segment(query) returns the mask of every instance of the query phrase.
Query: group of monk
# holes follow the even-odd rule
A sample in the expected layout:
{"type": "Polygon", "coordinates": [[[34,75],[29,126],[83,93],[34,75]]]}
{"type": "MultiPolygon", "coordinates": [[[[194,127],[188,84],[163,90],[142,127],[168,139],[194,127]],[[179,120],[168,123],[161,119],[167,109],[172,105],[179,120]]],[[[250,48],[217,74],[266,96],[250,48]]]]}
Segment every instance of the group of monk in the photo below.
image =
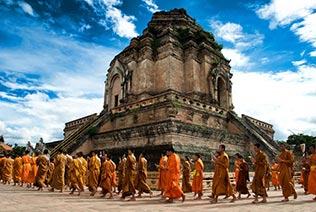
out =
{"type": "MultiPolygon", "coordinates": [[[[62,151],[58,152],[54,159],[50,159],[47,149],[42,154],[31,156],[27,150],[22,157],[16,156],[13,160],[8,153],[0,161],[0,179],[5,184],[13,181],[14,186],[18,185],[22,187],[26,184],[28,188],[37,187],[39,191],[48,188],[52,192],[58,189],[61,193],[66,189],[70,189],[70,195],[77,191],[79,196],[87,185],[91,196],[95,195],[100,186],[102,198],[108,195],[108,199],[112,199],[114,193],[120,194],[123,201],[130,195],[129,201],[135,201],[136,190],[140,198],[144,192],[152,196],[152,191],[146,182],[147,176],[147,162],[144,152],[140,153],[137,161],[132,149],[128,149],[127,156],[123,155],[120,159],[118,166],[113,162],[110,155],[104,152],[99,158],[98,151],[93,151],[87,158],[80,152],[71,156],[62,151]]],[[[201,199],[203,194],[203,177],[204,164],[199,153],[195,153],[193,161],[185,155],[182,166],[182,187],[178,186],[181,173],[181,160],[172,147],[162,154],[158,165],[156,163],[159,173],[158,187],[161,191],[160,196],[169,202],[179,199],[185,201],[187,192],[193,192],[195,199],[201,199]],[[191,166],[195,167],[191,173],[191,166]]],[[[269,166],[268,157],[260,148],[260,144],[254,144],[255,157],[249,157],[254,169],[254,175],[251,186],[254,197],[253,203],[259,203],[259,197],[263,197],[260,203],[267,203],[267,191],[269,178],[273,179],[272,183],[276,190],[281,188],[284,199],[282,201],[287,202],[292,195],[297,199],[297,194],[294,187],[294,176],[293,172],[294,162],[294,157],[284,144],[280,144],[281,153],[275,159],[272,167],[269,166]],[[267,173],[271,171],[271,176],[267,173]]],[[[248,188],[249,176],[249,165],[241,154],[235,154],[235,187],[231,182],[229,174],[229,157],[225,150],[225,145],[221,144],[211,160],[214,167],[214,173],[212,185],[211,203],[217,203],[219,195],[225,195],[225,199],[231,197],[231,202],[241,199],[241,195],[246,194],[248,199],[251,195],[248,188]]],[[[302,166],[303,184],[306,193],[316,195],[316,160],[315,145],[310,145],[310,156],[304,158],[302,166]]]]}

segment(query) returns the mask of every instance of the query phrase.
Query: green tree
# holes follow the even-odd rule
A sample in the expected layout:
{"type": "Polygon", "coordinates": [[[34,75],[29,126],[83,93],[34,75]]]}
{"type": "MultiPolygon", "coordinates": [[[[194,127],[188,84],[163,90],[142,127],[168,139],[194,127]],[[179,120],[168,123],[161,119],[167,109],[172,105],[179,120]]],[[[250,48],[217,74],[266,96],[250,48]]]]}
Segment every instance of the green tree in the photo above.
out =
{"type": "Polygon", "coordinates": [[[13,148],[12,153],[13,156],[20,155],[22,156],[24,153],[26,149],[26,147],[24,146],[19,146],[18,144],[14,144],[13,148]]]}
{"type": "Polygon", "coordinates": [[[301,154],[300,144],[304,144],[305,142],[306,148],[307,153],[308,151],[309,146],[313,144],[316,145],[316,137],[303,134],[292,134],[294,135],[290,135],[287,140],[286,143],[292,146],[294,146],[294,154],[298,154],[297,155],[301,154]]]}

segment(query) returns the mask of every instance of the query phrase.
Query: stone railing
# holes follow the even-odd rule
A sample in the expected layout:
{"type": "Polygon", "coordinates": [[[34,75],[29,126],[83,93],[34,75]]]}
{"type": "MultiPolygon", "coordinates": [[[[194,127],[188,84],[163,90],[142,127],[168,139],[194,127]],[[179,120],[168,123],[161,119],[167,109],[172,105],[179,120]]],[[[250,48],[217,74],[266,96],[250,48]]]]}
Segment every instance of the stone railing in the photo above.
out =
{"type": "Polygon", "coordinates": [[[267,128],[272,130],[273,129],[273,125],[267,123],[251,117],[246,115],[242,114],[242,118],[245,118],[252,122],[254,124],[260,127],[267,128]]]}

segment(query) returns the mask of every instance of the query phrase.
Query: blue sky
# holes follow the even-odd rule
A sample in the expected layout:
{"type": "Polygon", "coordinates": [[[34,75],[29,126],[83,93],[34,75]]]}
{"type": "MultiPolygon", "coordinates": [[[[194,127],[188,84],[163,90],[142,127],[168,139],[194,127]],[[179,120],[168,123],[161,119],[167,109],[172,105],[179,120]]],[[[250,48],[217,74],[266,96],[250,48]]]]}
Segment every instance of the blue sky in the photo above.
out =
{"type": "Polygon", "coordinates": [[[286,139],[291,133],[304,133],[316,136],[316,26],[316,0],[270,0],[254,1],[202,0],[198,1],[180,0],[167,1],[149,0],[36,0],[0,0],[0,134],[3,134],[8,143],[16,143],[24,145],[28,140],[35,144],[42,136],[45,142],[62,139],[64,123],[89,114],[101,112],[103,104],[104,82],[109,64],[113,57],[127,46],[131,38],[141,34],[146,27],[153,13],[160,10],[170,10],[174,8],[185,8],[188,14],[192,17],[206,30],[213,33],[218,43],[223,44],[223,53],[231,62],[233,77],[233,101],[236,113],[250,115],[273,124],[276,131],[275,139],[286,139]]]}

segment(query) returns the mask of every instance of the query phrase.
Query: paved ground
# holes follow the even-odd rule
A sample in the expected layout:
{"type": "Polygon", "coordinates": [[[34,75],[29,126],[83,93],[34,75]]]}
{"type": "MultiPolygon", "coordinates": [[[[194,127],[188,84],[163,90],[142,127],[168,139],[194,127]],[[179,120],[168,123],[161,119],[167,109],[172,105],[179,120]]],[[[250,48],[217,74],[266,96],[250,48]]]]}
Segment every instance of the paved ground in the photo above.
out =
{"type": "Polygon", "coordinates": [[[82,193],[80,197],[73,195],[69,195],[68,192],[62,193],[56,192],[52,193],[47,191],[47,189],[41,192],[33,189],[30,189],[0,184],[0,211],[7,212],[19,211],[28,212],[38,212],[45,211],[60,212],[69,211],[78,212],[83,211],[87,212],[104,211],[121,212],[119,211],[156,212],[163,211],[165,212],[172,211],[176,212],[181,211],[195,212],[210,211],[230,212],[235,211],[245,212],[280,211],[284,211],[289,212],[293,211],[298,212],[316,211],[316,202],[312,201],[313,195],[304,195],[302,188],[296,187],[299,195],[297,200],[293,200],[293,198],[287,203],[280,202],[281,198],[281,191],[269,191],[268,203],[264,204],[251,204],[252,198],[239,200],[234,203],[229,203],[229,200],[220,199],[218,204],[210,204],[206,192],[204,199],[197,201],[193,199],[192,194],[187,194],[187,201],[183,203],[176,201],[174,203],[170,204],[165,203],[158,198],[158,192],[154,192],[154,198],[145,197],[134,202],[122,201],[117,196],[111,200],[100,198],[98,194],[94,197],[90,197],[88,192],[82,193]]]}

